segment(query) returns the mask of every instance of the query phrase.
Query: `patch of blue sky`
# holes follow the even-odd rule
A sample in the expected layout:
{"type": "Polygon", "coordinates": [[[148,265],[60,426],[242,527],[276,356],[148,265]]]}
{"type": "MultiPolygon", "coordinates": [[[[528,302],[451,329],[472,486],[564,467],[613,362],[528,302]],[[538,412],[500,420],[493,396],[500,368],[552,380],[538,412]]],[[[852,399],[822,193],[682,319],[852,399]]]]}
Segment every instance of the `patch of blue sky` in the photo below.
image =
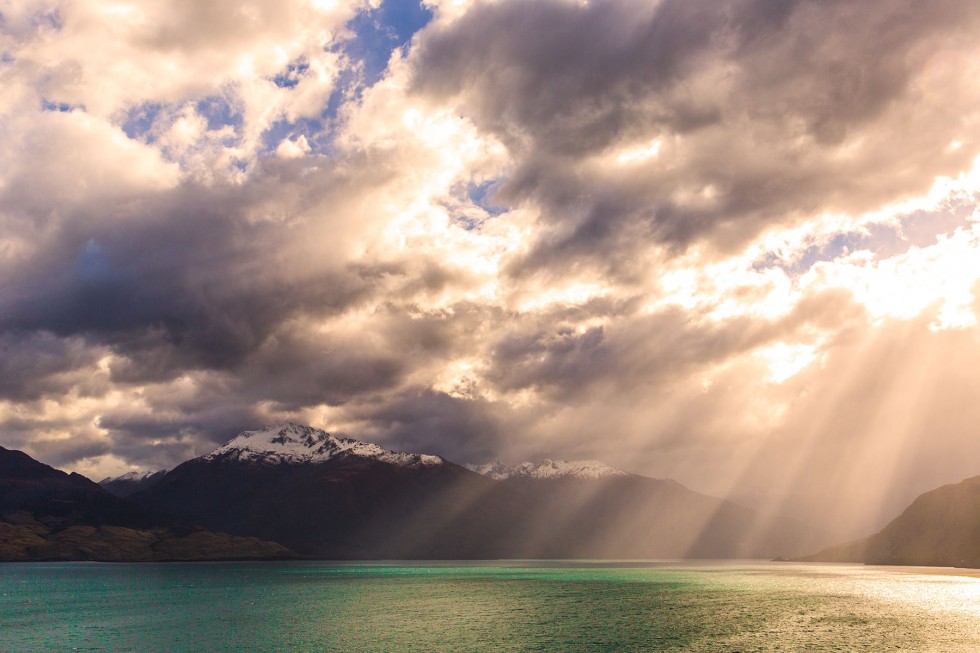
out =
{"type": "Polygon", "coordinates": [[[274,122],[261,136],[263,149],[267,151],[274,151],[283,140],[297,137],[301,135],[306,137],[311,144],[324,129],[324,123],[321,119],[302,118],[294,122],[283,119],[274,122]]]}
{"type": "MultiPolygon", "coordinates": [[[[129,138],[143,141],[150,144],[156,142],[157,138],[153,131],[154,125],[162,115],[168,115],[179,109],[180,105],[151,102],[145,102],[128,108],[120,120],[120,127],[129,138]]],[[[207,96],[195,101],[195,111],[207,120],[207,130],[219,130],[226,126],[234,127],[235,133],[239,133],[244,122],[242,114],[222,96],[207,96]]],[[[234,143],[235,137],[230,137],[225,145],[230,146],[234,143]]]]}
{"type": "MultiPolygon", "coordinates": [[[[396,49],[405,47],[416,33],[427,25],[433,17],[432,11],[417,0],[385,0],[379,7],[361,12],[349,21],[347,27],[353,35],[331,48],[345,57],[349,65],[340,71],[333,91],[317,119],[307,118],[294,122],[278,121],[262,134],[263,149],[268,153],[275,150],[283,139],[305,136],[314,154],[331,154],[334,124],[342,106],[346,103],[359,100],[363,90],[375,84],[383,77],[392,54],[396,49]]],[[[270,80],[281,88],[293,88],[302,82],[303,75],[309,64],[301,59],[289,64],[284,71],[270,80]]]]}
{"type": "Polygon", "coordinates": [[[470,201],[487,213],[490,217],[496,217],[508,211],[509,207],[496,201],[496,192],[499,186],[500,180],[495,179],[486,181],[480,184],[470,183],[467,188],[467,196],[470,201]]]}
{"type": "Polygon", "coordinates": [[[883,225],[872,225],[867,232],[853,232],[839,233],[826,242],[809,246],[798,256],[791,257],[787,260],[775,252],[768,252],[760,259],[754,262],[752,266],[756,271],[777,267],[794,276],[804,273],[819,262],[832,261],[855,251],[862,250],[875,250],[878,246],[892,245],[894,241],[901,241],[901,236],[895,227],[883,225]]]}
{"type": "Polygon", "coordinates": [[[198,100],[195,107],[197,112],[207,120],[207,130],[219,130],[226,126],[231,126],[238,132],[244,123],[243,115],[222,96],[208,96],[198,100]]]}
{"type": "Polygon", "coordinates": [[[332,152],[333,132],[333,124],[342,103],[349,101],[355,92],[354,88],[357,84],[357,74],[349,70],[342,70],[337,78],[336,86],[327,103],[316,118],[302,118],[294,122],[283,119],[274,122],[261,136],[263,152],[273,152],[284,139],[305,136],[313,154],[328,155],[332,152]]]}
{"type": "Polygon", "coordinates": [[[323,117],[330,121],[335,119],[339,111],[341,105],[349,101],[360,97],[361,83],[361,76],[357,69],[349,68],[345,68],[340,71],[336,81],[336,85],[328,100],[327,104],[322,113],[323,117]]]}
{"type": "Polygon", "coordinates": [[[344,44],[343,51],[353,60],[359,61],[362,65],[363,83],[370,87],[382,77],[392,54],[396,49],[404,47],[418,31],[425,27],[432,19],[433,15],[431,10],[416,0],[386,0],[375,9],[359,13],[348,24],[348,28],[354,32],[355,37],[344,44]]]}
{"type": "Polygon", "coordinates": [[[961,202],[936,211],[918,211],[901,216],[898,224],[877,223],[868,225],[864,230],[837,234],[827,242],[810,246],[800,255],[785,259],[775,252],[768,252],[751,266],[756,270],[778,267],[793,275],[802,274],[819,262],[833,261],[851,252],[862,250],[872,252],[876,258],[883,259],[903,254],[913,247],[928,247],[936,243],[941,235],[953,233],[956,229],[969,226],[976,204],[972,202],[961,202]]]}
{"type": "MultiPolygon", "coordinates": [[[[433,17],[432,11],[417,0],[385,0],[379,7],[360,13],[348,22],[347,27],[354,36],[337,44],[333,50],[344,55],[350,65],[339,73],[336,86],[321,114],[328,126],[334,122],[342,105],[350,101],[357,101],[364,89],[372,86],[382,78],[386,70],[392,54],[396,49],[405,48],[415,34],[429,23],[433,17]]],[[[329,138],[318,140],[324,153],[329,149],[329,138]]]]}
{"type": "Polygon", "coordinates": [[[271,81],[281,88],[293,88],[298,85],[302,77],[309,68],[309,64],[306,60],[302,58],[288,64],[285,71],[271,78],[271,81]]]}
{"type": "Polygon", "coordinates": [[[452,203],[444,205],[451,214],[452,222],[468,231],[478,231],[488,221],[508,211],[510,207],[497,203],[494,194],[499,185],[500,180],[493,179],[478,184],[472,182],[461,188],[454,189],[454,194],[458,200],[462,200],[463,204],[452,203]]]}
{"type": "Polygon", "coordinates": [[[482,217],[478,217],[462,214],[454,215],[452,219],[454,224],[461,226],[467,231],[478,231],[486,221],[486,218],[482,217]]]}
{"type": "Polygon", "coordinates": [[[15,57],[7,51],[0,53],[0,64],[11,64],[15,62],[15,57]]]}
{"type": "Polygon", "coordinates": [[[155,121],[164,107],[161,103],[146,102],[132,107],[127,110],[121,122],[121,128],[130,139],[141,139],[151,143],[156,139],[152,133],[152,128],[155,121]]]}
{"type": "Polygon", "coordinates": [[[61,112],[66,113],[75,110],[85,110],[84,105],[77,104],[73,104],[65,102],[50,101],[46,99],[41,99],[41,107],[42,111],[53,112],[61,112]]]}

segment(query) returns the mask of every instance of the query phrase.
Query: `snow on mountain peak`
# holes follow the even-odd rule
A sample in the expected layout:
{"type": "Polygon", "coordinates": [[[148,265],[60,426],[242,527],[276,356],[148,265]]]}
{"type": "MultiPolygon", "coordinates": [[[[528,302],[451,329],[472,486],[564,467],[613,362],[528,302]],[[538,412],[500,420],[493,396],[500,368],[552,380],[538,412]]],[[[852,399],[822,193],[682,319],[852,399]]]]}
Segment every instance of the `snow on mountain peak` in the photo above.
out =
{"type": "Polygon", "coordinates": [[[444,462],[440,456],[394,452],[373,444],[347,438],[337,437],[319,429],[291,423],[284,423],[259,430],[243,432],[223,446],[205,456],[204,460],[232,460],[273,464],[320,463],[339,456],[351,455],[376,460],[398,466],[438,465],[444,462]]]}
{"type": "Polygon", "coordinates": [[[611,467],[603,462],[595,460],[578,460],[570,461],[546,459],[540,463],[524,462],[514,466],[506,465],[497,459],[482,465],[467,465],[468,469],[497,480],[516,478],[549,479],[564,478],[594,479],[623,476],[628,476],[629,474],[611,467]]]}
{"type": "Polygon", "coordinates": [[[164,473],[169,470],[164,469],[162,470],[140,471],[130,471],[115,477],[107,477],[98,482],[102,484],[113,482],[131,482],[138,483],[145,480],[150,477],[155,475],[164,473]]]}

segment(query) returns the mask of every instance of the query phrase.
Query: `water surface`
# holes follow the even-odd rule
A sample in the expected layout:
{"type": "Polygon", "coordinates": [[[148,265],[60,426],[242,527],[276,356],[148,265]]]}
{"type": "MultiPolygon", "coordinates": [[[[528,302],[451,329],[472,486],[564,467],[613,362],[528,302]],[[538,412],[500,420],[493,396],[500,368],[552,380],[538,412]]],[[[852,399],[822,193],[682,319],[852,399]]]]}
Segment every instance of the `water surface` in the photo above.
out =
{"type": "Polygon", "coordinates": [[[617,652],[634,651],[740,651],[980,651],[980,578],[932,569],[766,563],[606,563],[539,562],[386,564],[264,563],[130,564],[68,563],[0,564],[0,651],[56,651],[212,652],[224,651],[358,652],[507,651],[617,652]]]}

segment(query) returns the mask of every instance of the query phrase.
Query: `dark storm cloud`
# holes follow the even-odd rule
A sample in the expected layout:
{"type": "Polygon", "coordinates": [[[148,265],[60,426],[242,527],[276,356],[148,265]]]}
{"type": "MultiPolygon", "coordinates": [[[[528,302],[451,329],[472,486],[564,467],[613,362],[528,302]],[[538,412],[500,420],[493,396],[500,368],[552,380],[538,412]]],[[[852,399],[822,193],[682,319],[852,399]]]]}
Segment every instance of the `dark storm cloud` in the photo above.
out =
{"type": "MultiPolygon", "coordinates": [[[[900,215],[882,217],[892,248],[866,223],[824,225],[822,212],[875,210],[925,190],[939,173],[961,173],[976,154],[977,97],[974,71],[980,4],[967,1],[665,0],[505,1],[435,9],[435,18],[394,56],[378,83],[346,95],[330,76],[357,74],[323,50],[321,27],[294,8],[294,26],[269,2],[244,33],[233,16],[211,49],[206,25],[190,33],[188,69],[158,82],[160,44],[174,45],[182,18],[218,20],[220,12],[191,7],[147,44],[122,25],[67,41],[52,33],[18,54],[10,92],[0,98],[1,130],[12,144],[0,154],[0,437],[53,463],[83,470],[170,466],[208,451],[243,430],[285,419],[312,423],[396,449],[437,453],[459,462],[550,457],[599,458],[632,471],[674,477],[717,492],[744,467],[753,480],[780,476],[803,434],[820,455],[811,475],[829,477],[845,439],[876,431],[868,459],[888,451],[891,426],[875,420],[904,405],[902,395],[876,409],[874,393],[890,379],[916,376],[919,365],[887,365],[942,339],[935,360],[956,363],[934,404],[952,414],[975,379],[976,347],[968,337],[934,336],[924,322],[868,357],[881,319],[868,290],[912,242],[922,247],[901,264],[936,272],[938,257],[976,253],[968,218],[977,203],[965,196],[958,220],[941,222],[925,207],[922,230],[900,215]],[[304,44],[282,50],[310,72],[295,86],[273,84],[261,63],[292,34],[304,44]],[[155,106],[163,113],[134,141],[118,116],[155,106]],[[742,257],[746,241],[771,225],[777,245],[757,241],[759,266],[742,257]],[[43,111],[30,93],[55,89],[70,112],[43,111]],[[101,74],[120,52],[131,52],[132,65],[101,74]],[[771,433],[781,429],[769,453],[751,458],[771,433]],[[929,250],[939,234],[962,248],[929,250]],[[864,376],[846,379],[852,359],[865,366],[864,376]],[[119,45],[153,46],[143,57],[119,45]],[[806,219],[804,233],[778,233],[806,219]]],[[[955,459],[974,416],[967,410],[943,425],[935,470],[955,459]]],[[[908,451],[925,452],[931,433],[921,427],[908,451]]],[[[921,292],[941,302],[944,289],[930,287],[921,292]]]]}
{"type": "Polygon", "coordinates": [[[47,430],[71,427],[73,424],[71,420],[52,420],[48,419],[15,417],[0,421],[0,432],[3,436],[2,446],[18,448],[31,444],[32,441],[37,439],[37,434],[47,430]]]}
{"type": "MultiPolygon", "coordinates": [[[[410,387],[399,391],[355,396],[347,406],[348,416],[358,423],[358,432],[349,434],[397,450],[438,454],[457,462],[484,459],[500,453],[500,426],[510,418],[506,406],[496,405],[481,399],[459,397],[425,388],[410,387]]],[[[173,466],[194,456],[204,454],[245,430],[261,426],[268,421],[250,402],[233,393],[213,393],[213,388],[204,390],[207,401],[187,403],[179,400],[170,403],[158,396],[158,410],[135,412],[119,409],[99,419],[99,427],[108,430],[113,454],[156,467],[173,466]]],[[[298,375],[280,380],[289,383],[304,378],[298,375]]],[[[316,403],[322,398],[308,397],[309,403],[316,403]]]]}
{"type": "Polygon", "coordinates": [[[0,334],[0,398],[18,401],[32,401],[47,395],[63,394],[73,388],[84,396],[103,392],[108,386],[106,379],[78,376],[76,369],[88,367],[97,363],[101,353],[98,349],[87,346],[82,338],[59,338],[49,333],[37,332],[0,334]]]}
{"type": "MultiPolygon", "coordinates": [[[[373,265],[351,265],[346,249],[360,226],[375,218],[353,212],[365,189],[375,188],[391,177],[383,162],[350,175],[343,165],[310,171],[295,163],[268,160],[242,185],[184,183],[170,190],[147,192],[141,197],[96,197],[61,207],[61,200],[25,182],[0,197],[9,214],[22,215],[27,206],[46,219],[6,221],[4,233],[31,242],[18,256],[0,260],[0,398],[23,402],[47,398],[66,406],[89,395],[143,386],[137,405],[106,405],[100,409],[98,426],[109,435],[99,451],[142,463],[170,467],[270,418],[257,409],[258,403],[287,411],[324,403],[341,404],[360,394],[389,390],[400,382],[406,366],[405,353],[356,338],[317,337],[310,321],[333,318],[368,300],[387,284],[440,285],[437,271],[417,275],[414,263],[389,266],[388,274],[375,274],[373,265]],[[178,381],[193,377],[192,397],[178,381]],[[96,367],[108,354],[108,370],[96,367]]],[[[92,456],[97,442],[87,429],[63,425],[68,440],[42,440],[31,449],[56,465],[92,456]]],[[[399,340],[406,343],[412,330],[402,329],[399,340]]],[[[415,338],[433,340],[420,331],[415,338]]]]}
{"type": "Polygon", "coordinates": [[[111,452],[112,445],[89,428],[79,426],[75,420],[69,418],[53,419],[36,417],[0,419],[0,446],[26,451],[47,464],[57,467],[71,466],[80,460],[104,455],[111,452]],[[50,432],[71,432],[73,436],[66,438],[60,437],[54,438],[47,436],[50,432]]]}
{"type": "Polygon", "coordinates": [[[413,304],[401,306],[389,302],[376,307],[370,317],[360,318],[353,332],[345,332],[341,326],[319,334],[304,322],[285,324],[247,359],[234,369],[231,378],[220,386],[230,394],[226,401],[234,397],[253,402],[268,401],[278,411],[293,411],[321,404],[340,406],[361,397],[379,401],[388,394],[396,392],[410,374],[453,358],[473,352],[482,329],[490,329],[501,316],[500,312],[481,306],[463,303],[444,310],[424,311],[413,304]]]}
{"type": "Polygon", "coordinates": [[[169,468],[223,444],[241,432],[262,423],[262,418],[257,413],[254,406],[231,396],[207,393],[209,405],[199,402],[194,407],[178,401],[174,405],[157,404],[159,411],[139,412],[120,409],[110,412],[99,419],[98,426],[108,432],[112,453],[126,460],[140,461],[140,464],[156,469],[169,468]]]}
{"type": "Polygon", "coordinates": [[[365,403],[356,407],[352,413],[370,425],[368,429],[378,442],[399,450],[437,454],[456,462],[485,459],[498,451],[501,425],[506,416],[501,414],[503,407],[495,406],[484,400],[458,397],[425,388],[408,388],[381,401],[365,403]]]}
{"type": "MultiPolygon", "coordinates": [[[[97,425],[108,432],[113,454],[156,467],[172,466],[223,443],[239,432],[265,424],[271,419],[267,411],[292,415],[314,405],[345,406],[366,432],[354,434],[381,439],[389,446],[407,450],[424,445],[428,450],[461,453],[471,445],[481,452],[489,450],[493,415],[485,402],[463,400],[421,389],[401,390],[407,374],[472,348],[471,337],[494,312],[479,306],[463,304],[451,310],[423,312],[413,305],[401,307],[389,303],[379,308],[370,321],[361,322],[352,334],[341,327],[320,333],[303,320],[283,321],[264,342],[232,367],[197,371],[190,386],[178,382],[152,384],[142,389],[140,405],[106,408],[97,425]],[[441,450],[437,442],[444,437],[454,441],[441,450]]],[[[142,372],[143,360],[130,353],[113,362],[112,375],[115,382],[124,383],[126,371],[142,372]]],[[[167,347],[145,350],[146,364],[167,347]]],[[[186,369],[174,363],[165,367],[171,374],[186,369]]],[[[145,374],[139,378],[144,383],[151,379],[145,374]]]]}
{"type": "Polygon", "coordinates": [[[467,106],[482,123],[515,142],[528,137],[541,152],[580,155],[605,148],[627,131],[642,133],[643,124],[658,123],[696,128],[703,122],[716,122],[720,117],[714,107],[704,120],[692,119],[689,110],[650,115],[632,102],[668,89],[696,65],[695,57],[711,47],[715,34],[732,24],[722,3],[686,2],[645,3],[633,2],[597,2],[579,5],[558,0],[545,0],[531,5],[515,2],[479,4],[465,16],[442,31],[427,31],[415,56],[418,89],[445,97],[470,90],[484,103],[467,106]]]}
{"type": "Polygon", "coordinates": [[[513,263],[511,273],[518,275],[579,260],[618,275],[636,274],[629,261],[636,250],[658,241],[677,248],[702,238],[723,249],[735,248],[767,224],[790,221],[822,209],[863,210],[909,192],[922,192],[937,174],[960,170],[970,156],[945,149],[967,125],[953,82],[946,97],[928,98],[919,83],[931,55],[976,40],[980,6],[969,2],[915,3],[751,0],[575,3],[547,0],[479,4],[457,21],[425,31],[414,54],[416,92],[443,100],[452,99],[482,128],[500,137],[515,158],[513,172],[499,190],[498,200],[540,204],[543,229],[529,255],[513,263]],[[652,141],[662,139],[659,156],[619,169],[614,158],[597,162],[588,158],[652,141]]]}
{"type": "Polygon", "coordinates": [[[604,342],[605,336],[603,328],[593,328],[579,334],[570,326],[546,332],[535,332],[525,335],[515,335],[506,338],[495,347],[493,354],[493,371],[487,376],[500,387],[509,390],[531,387],[544,388],[560,387],[568,391],[586,391],[589,381],[608,372],[611,362],[611,353],[604,342]]]}
{"type": "Polygon", "coordinates": [[[780,332],[767,323],[745,319],[716,324],[694,322],[686,311],[672,309],[655,315],[627,317],[611,328],[595,327],[580,331],[571,326],[547,326],[547,319],[532,325],[524,332],[517,331],[498,342],[492,353],[492,367],[486,377],[504,391],[533,388],[552,401],[573,403],[594,396],[599,385],[612,392],[618,392],[638,383],[655,385],[680,377],[691,369],[718,361],[760,345],[780,332]]]}
{"type": "MultiPolygon", "coordinates": [[[[370,281],[343,268],[327,239],[318,247],[299,246],[311,226],[290,224],[281,214],[291,209],[302,215],[302,202],[320,202],[328,192],[316,188],[299,199],[284,203],[280,194],[290,191],[284,170],[274,168],[248,188],[187,186],[140,201],[98,206],[72,207],[76,213],[40,238],[30,258],[5,271],[5,282],[0,289],[0,333],[45,333],[64,338],[82,336],[91,343],[108,345],[127,358],[112,370],[114,380],[130,382],[171,378],[191,368],[231,369],[262,345],[279,324],[298,315],[329,315],[345,309],[369,291],[370,281]],[[262,202],[281,202],[272,213],[262,214],[262,202]]],[[[317,217],[330,221],[329,213],[317,217]]]]}
{"type": "Polygon", "coordinates": [[[110,443],[104,439],[94,435],[87,437],[76,436],[69,439],[33,440],[28,447],[29,451],[46,463],[58,468],[69,467],[80,460],[98,457],[112,452],[110,443]]]}
{"type": "Polygon", "coordinates": [[[619,314],[609,327],[575,328],[572,322],[562,322],[562,311],[546,312],[512,324],[510,332],[497,341],[491,350],[486,378],[500,390],[509,391],[532,388],[551,401],[561,405],[575,405],[601,394],[624,394],[640,384],[654,389],[683,378],[692,371],[701,370],[775,341],[793,337],[808,328],[832,328],[863,319],[863,314],[848,293],[835,291],[814,294],[803,299],[787,315],[775,320],[749,316],[721,321],[706,319],[693,312],[677,308],[668,308],[652,314],[619,314]]]}
{"type": "MultiPolygon", "coordinates": [[[[100,418],[99,427],[109,430],[113,453],[132,460],[153,461],[153,467],[170,466],[207,451],[245,429],[257,427],[270,419],[258,406],[288,415],[321,404],[343,407],[346,419],[357,426],[353,435],[400,450],[435,452],[457,461],[479,461],[504,455],[515,446],[513,438],[550,412],[634,395],[637,388],[647,388],[647,401],[656,406],[680,378],[806,328],[858,319],[848,294],[827,294],[808,298],[783,320],[743,319],[720,322],[700,321],[685,311],[670,309],[650,315],[637,315],[635,301],[603,299],[584,305],[558,305],[544,312],[509,315],[479,305],[459,304],[448,310],[420,314],[417,308],[388,306],[373,317],[370,331],[346,338],[315,335],[305,324],[284,325],[237,367],[195,375],[192,388],[166,383],[143,390],[141,407],[112,407],[100,418]],[[457,385],[458,395],[404,384],[408,375],[463,355],[485,355],[488,367],[457,385]],[[515,411],[508,401],[488,400],[481,391],[493,387],[501,398],[526,389],[535,391],[535,404],[525,412],[515,411]],[[609,326],[579,330],[571,325],[590,316],[616,320],[609,326]],[[508,333],[495,341],[494,334],[507,323],[508,333]]],[[[530,439],[516,445],[527,455],[556,455],[548,446],[530,439]]],[[[704,421],[714,406],[698,408],[698,417],[704,421]]],[[[582,455],[603,456],[603,452],[589,450],[582,455]]],[[[678,431],[676,438],[689,438],[691,433],[678,431]]]]}
{"type": "Polygon", "coordinates": [[[407,360],[393,351],[387,350],[378,351],[368,342],[349,341],[333,343],[328,339],[309,337],[305,333],[279,333],[236,372],[235,386],[239,386],[240,396],[274,402],[278,410],[293,410],[317,404],[339,405],[356,396],[390,389],[397,386],[406,370],[407,360]]]}

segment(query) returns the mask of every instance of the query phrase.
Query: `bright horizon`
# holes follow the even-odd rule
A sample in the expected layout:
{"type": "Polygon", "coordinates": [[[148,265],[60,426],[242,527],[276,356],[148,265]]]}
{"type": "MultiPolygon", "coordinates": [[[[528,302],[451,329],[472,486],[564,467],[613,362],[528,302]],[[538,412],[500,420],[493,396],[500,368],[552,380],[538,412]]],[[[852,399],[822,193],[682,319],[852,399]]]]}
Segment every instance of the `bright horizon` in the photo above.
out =
{"type": "Polygon", "coordinates": [[[966,0],[898,6],[894,3],[631,1],[233,2],[10,0],[0,3],[0,131],[7,146],[0,153],[0,444],[96,479],[135,469],[160,469],[209,452],[241,431],[290,420],[398,450],[438,454],[458,463],[586,458],[758,506],[831,514],[849,534],[882,524],[922,491],[980,474],[980,325],[980,6],[966,0]]]}

